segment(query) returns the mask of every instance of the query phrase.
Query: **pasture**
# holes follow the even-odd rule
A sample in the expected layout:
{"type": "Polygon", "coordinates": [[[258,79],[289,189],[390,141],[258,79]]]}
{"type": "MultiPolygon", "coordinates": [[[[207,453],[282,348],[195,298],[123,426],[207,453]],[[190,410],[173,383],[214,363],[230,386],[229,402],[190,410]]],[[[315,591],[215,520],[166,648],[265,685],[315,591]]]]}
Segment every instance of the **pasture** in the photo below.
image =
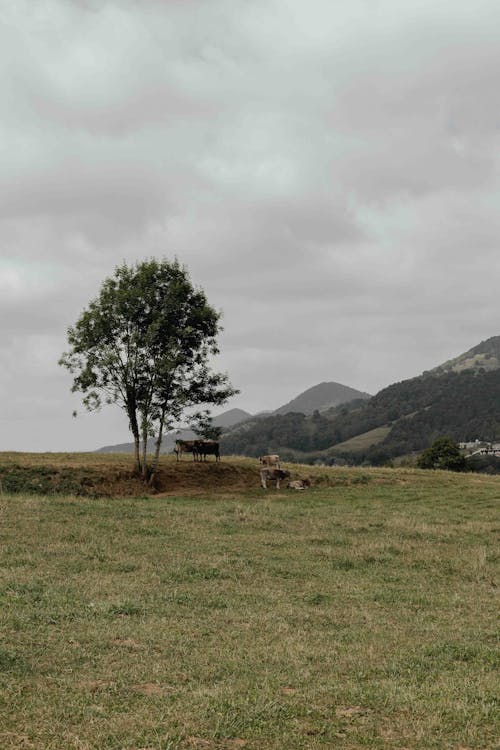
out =
{"type": "Polygon", "coordinates": [[[128,459],[108,456],[4,456],[0,458],[0,591],[0,747],[4,750],[205,750],[224,749],[268,750],[299,749],[488,750],[498,747],[499,725],[498,579],[500,478],[402,469],[304,469],[316,482],[309,492],[261,490],[257,462],[224,458],[221,464],[196,465],[163,458],[164,491],[134,497],[125,471],[128,459]],[[126,496],[36,494],[35,469],[53,478],[56,466],[87,479],[95,470],[110,493],[112,475],[126,496]],[[33,483],[29,494],[18,479],[17,492],[6,491],[8,472],[33,483]]]}

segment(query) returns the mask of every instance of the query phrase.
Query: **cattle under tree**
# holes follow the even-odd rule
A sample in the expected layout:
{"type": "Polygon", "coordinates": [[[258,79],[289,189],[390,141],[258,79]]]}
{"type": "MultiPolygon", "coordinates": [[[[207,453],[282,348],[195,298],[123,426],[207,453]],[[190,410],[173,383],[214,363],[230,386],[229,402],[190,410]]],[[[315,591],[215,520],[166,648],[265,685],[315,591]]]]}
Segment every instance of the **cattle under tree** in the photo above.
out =
{"type": "Polygon", "coordinates": [[[176,441],[174,451],[179,462],[183,453],[193,453],[193,461],[206,461],[207,455],[214,455],[217,462],[220,460],[220,451],[219,442],[214,440],[204,440],[200,439],[190,440],[179,440],[176,441]]]}
{"type": "Polygon", "coordinates": [[[177,461],[179,461],[183,453],[193,453],[193,460],[196,461],[198,457],[197,452],[197,445],[195,444],[199,441],[191,440],[177,440],[175,444],[174,452],[176,453],[177,461]]]}
{"type": "Polygon", "coordinates": [[[205,461],[207,455],[214,455],[216,461],[220,461],[220,449],[219,442],[214,440],[195,440],[195,447],[198,459],[201,461],[205,461]]]}
{"type": "Polygon", "coordinates": [[[185,412],[203,405],[222,405],[236,392],[224,374],[213,371],[210,366],[212,356],[218,353],[216,340],[220,330],[220,313],[210,306],[203,291],[193,286],[186,268],[177,261],[152,259],[128,266],[124,263],[115,269],[114,275],[104,280],[98,295],[68,331],[69,350],[62,355],[60,363],[74,375],[72,390],[82,392],[84,405],[90,410],[95,410],[105,403],[115,403],[125,410],[134,440],[134,470],[147,481],[153,482],[157,470],[164,431],[178,423],[185,412]],[[147,463],[148,438],[155,434],[155,449],[153,463],[147,463]]]}

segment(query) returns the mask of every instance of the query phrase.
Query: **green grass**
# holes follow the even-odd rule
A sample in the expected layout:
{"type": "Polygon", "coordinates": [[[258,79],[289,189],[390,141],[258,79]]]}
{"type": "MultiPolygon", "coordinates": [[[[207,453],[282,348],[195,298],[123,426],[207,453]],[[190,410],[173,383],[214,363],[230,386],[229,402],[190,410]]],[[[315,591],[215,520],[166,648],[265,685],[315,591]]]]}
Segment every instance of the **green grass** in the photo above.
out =
{"type": "Polygon", "coordinates": [[[436,472],[317,469],[315,490],[296,494],[255,489],[225,494],[116,499],[0,495],[0,748],[48,750],[168,750],[188,748],[307,749],[322,748],[465,749],[484,750],[498,747],[498,587],[500,479],[436,472]]]}
{"type": "Polygon", "coordinates": [[[333,449],[329,449],[329,452],[356,451],[360,451],[365,450],[370,447],[381,443],[391,430],[391,426],[381,426],[383,427],[378,427],[349,439],[341,443],[337,443],[333,449]]]}

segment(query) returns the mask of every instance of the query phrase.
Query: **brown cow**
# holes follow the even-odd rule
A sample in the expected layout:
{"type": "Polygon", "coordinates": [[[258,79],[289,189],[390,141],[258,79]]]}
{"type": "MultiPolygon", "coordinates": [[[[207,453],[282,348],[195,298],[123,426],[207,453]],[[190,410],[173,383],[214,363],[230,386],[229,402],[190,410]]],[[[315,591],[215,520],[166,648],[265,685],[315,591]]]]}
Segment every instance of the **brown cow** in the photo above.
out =
{"type": "Polygon", "coordinates": [[[182,440],[178,439],[175,444],[174,453],[175,451],[177,458],[178,462],[182,453],[193,453],[193,460],[196,461],[198,457],[197,447],[196,443],[199,441],[193,440],[182,440]]]}
{"type": "Polygon", "coordinates": [[[278,454],[274,454],[262,456],[258,459],[263,466],[279,468],[280,466],[280,459],[278,454]]]}
{"type": "Polygon", "coordinates": [[[207,455],[214,455],[216,461],[220,461],[220,453],[219,442],[214,440],[194,440],[195,447],[197,454],[199,460],[205,461],[207,455]]]}
{"type": "Polygon", "coordinates": [[[260,470],[261,484],[264,489],[267,489],[267,481],[270,480],[276,481],[276,489],[280,490],[280,484],[281,480],[290,478],[290,473],[291,472],[275,468],[264,468],[260,470]]]}

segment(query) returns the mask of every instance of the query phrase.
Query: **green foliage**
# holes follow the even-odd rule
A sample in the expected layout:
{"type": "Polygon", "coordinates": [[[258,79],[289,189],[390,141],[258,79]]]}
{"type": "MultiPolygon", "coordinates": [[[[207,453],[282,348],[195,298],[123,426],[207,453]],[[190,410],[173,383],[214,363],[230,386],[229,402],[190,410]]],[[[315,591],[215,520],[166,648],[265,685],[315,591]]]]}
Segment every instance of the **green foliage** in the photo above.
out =
{"type": "Polygon", "coordinates": [[[464,471],[466,467],[465,457],[461,455],[458,445],[450,437],[442,437],[435,440],[433,444],[426,450],[420,456],[417,463],[418,467],[424,469],[439,469],[455,471],[464,471]]]}
{"type": "Polygon", "coordinates": [[[500,457],[493,455],[489,455],[473,455],[466,458],[467,469],[470,471],[487,474],[500,474],[500,457]]]}
{"type": "Polygon", "coordinates": [[[130,267],[124,264],[116,268],[113,276],[103,282],[98,297],[92,301],[73,327],[68,330],[69,351],[63,354],[59,362],[74,375],[73,391],[82,393],[84,403],[89,410],[99,409],[103,403],[120,405],[126,412],[134,439],[136,468],[147,477],[146,450],[148,436],[157,435],[156,467],[163,429],[172,427],[185,410],[200,404],[222,404],[235,392],[225,375],[211,371],[208,361],[218,352],[216,337],[220,329],[220,314],[209,305],[203,291],[193,287],[186,269],[174,261],[152,259],[130,267]],[[139,454],[139,445],[142,438],[142,460],[139,454]]]}
{"type": "Polygon", "coordinates": [[[221,436],[223,429],[222,427],[213,425],[213,419],[207,411],[198,413],[194,416],[190,425],[190,429],[199,437],[206,440],[219,440],[221,436]]]}

